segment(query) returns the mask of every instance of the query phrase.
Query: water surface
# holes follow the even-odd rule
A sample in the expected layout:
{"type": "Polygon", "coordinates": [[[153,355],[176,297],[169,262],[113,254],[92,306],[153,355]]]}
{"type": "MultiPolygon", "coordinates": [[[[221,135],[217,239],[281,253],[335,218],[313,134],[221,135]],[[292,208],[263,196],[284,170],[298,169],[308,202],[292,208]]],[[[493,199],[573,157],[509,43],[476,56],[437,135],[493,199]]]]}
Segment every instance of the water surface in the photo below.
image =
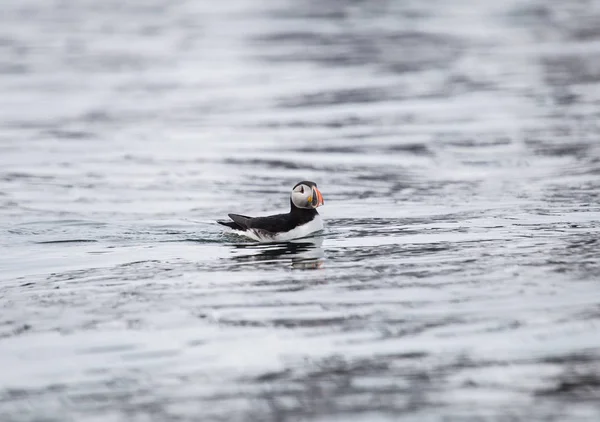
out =
{"type": "Polygon", "coordinates": [[[522,420],[595,421],[600,419],[600,240],[600,2],[519,1],[495,2],[383,2],[291,1],[163,2],[4,0],[0,28],[0,421],[20,421],[314,420],[373,421],[522,420]],[[324,194],[326,231],[317,238],[287,244],[255,245],[226,234],[214,221],[230,212],[253,214],[286,211],[290,187],[302,179],[315,180],[324,194]]]}

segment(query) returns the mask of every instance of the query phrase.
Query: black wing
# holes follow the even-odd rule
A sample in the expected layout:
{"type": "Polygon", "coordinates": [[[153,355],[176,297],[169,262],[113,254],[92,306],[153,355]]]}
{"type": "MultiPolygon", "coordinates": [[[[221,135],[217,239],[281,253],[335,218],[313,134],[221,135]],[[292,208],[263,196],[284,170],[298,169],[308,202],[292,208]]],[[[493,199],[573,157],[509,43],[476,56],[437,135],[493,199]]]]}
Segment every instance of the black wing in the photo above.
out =
{"type": "Polygon", "coordinates": [[[290,214],[281,214],[263,217],[252,217],[235,214],[228,214],[232,221],[217,221],[218,223],[236,230],[246,231],[246,230],[251,229],[258,230],[270,233],[286,232],[294,228],[296,224],[293,218],[290,217],[290,214]]]}
{"type": "Polygon", "coordinates": [[[276,215],[262,217],[258,217],[252,218],[247,221],[247,227],[252,229],[264,231],[272,233],[286,232],[293,229],[296,225],[296,224],[293,218],[291,218],[290,214],[280,214],[276,215]]]}
{"type": "Polygon", "coordinates": [[[289,231],[300,225],[304,224],[312,220],[318,213],[314,210],[302,209],[297,212],[261,217],[251,217],[235,214],[227,214],[233,221],[228,222],[218,221],[221,224],[237,230],[245,231],[250,229],[267,233],[263,234],[271,234],[289,231]]]}
{"type": "Polygon", "coordinates": [[[220,224],[232,228],[232,229],[244,231],[248,229],[248,222],[253,219],[248,216],[239,215],[235,214],[228,214],[232,221],[221,221],[223,220],[216,221],[220,224]]]}

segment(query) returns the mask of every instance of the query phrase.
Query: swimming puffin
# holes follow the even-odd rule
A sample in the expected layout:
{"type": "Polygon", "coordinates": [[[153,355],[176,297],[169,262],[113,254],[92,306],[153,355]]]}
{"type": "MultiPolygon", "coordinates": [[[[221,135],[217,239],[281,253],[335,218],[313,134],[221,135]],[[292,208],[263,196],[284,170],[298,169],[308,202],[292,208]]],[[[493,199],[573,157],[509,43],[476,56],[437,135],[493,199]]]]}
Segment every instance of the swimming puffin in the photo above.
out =
{"type": "Polygon", "coordinates": [[[317,187],[316,183],[309,181],[301,181],[293,187],[290,198],[290,204],[291,208],[289,213],[260,217],[252,217],[235,214],[228,214],[232,221],[217,221],[218,223],[231,228],[238,233],[260,242],[270,242],[287,241],[304,237],[323,229],[323,223],[316,208],[324,204],[323,196],[317,187]]]}

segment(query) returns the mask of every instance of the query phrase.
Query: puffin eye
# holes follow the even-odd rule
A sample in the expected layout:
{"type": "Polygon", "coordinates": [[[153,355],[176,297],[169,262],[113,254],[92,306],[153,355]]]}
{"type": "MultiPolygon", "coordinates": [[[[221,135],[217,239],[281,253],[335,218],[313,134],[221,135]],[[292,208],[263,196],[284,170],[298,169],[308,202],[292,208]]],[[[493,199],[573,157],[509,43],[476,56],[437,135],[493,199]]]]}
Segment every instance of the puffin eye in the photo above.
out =
{"type": "Polygon", "coordinates": [[[302,186],[300,186],[300,193],[302,193],[303,195],[304,191],[304,187],[302,186]]]}

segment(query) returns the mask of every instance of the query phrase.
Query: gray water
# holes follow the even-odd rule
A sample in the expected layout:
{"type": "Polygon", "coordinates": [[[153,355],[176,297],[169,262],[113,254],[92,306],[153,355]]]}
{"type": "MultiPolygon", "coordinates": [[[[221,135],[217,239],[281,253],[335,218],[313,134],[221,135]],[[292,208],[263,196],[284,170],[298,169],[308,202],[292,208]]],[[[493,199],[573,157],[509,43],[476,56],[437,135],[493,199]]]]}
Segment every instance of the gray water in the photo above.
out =
{"type": "Polygon", "coordinates": [[[600,413],[600,1],[258,1],[3,0],[0,29],[0,421],[476,421],[599,421],[600,413]],[[326,201],[321,213],[327,225],[322,236],[290,244],[256,245],[230,235],[213,221],[231,212],[260,215],[287,210],[291,186],[304,179],[317,181],[326,201]]]}

